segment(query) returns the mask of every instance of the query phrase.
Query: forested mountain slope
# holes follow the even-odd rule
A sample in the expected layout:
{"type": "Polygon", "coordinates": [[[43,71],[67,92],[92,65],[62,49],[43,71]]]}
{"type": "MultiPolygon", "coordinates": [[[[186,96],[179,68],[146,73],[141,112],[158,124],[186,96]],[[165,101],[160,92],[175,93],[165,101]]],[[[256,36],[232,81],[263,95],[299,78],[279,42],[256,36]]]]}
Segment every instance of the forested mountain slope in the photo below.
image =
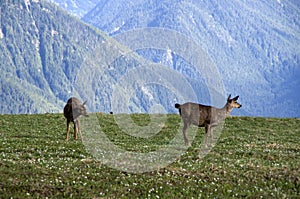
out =
{"type": "MultiPolygon", "coordinates": [[[[1,3],[0,17],[1,21],[0,34],[0,67],[1,71],[0,78],[0,113],[30,113],[61,112],[65,102],[72,95],[82,98],[96,98],[92,96],[83,95],[83,91],[93,93],[92,88],[78,83],[82,79],[87,78],[84,73],[88,63],[95,63],[91,58],[94,54],[95,48],[108,52],[118,48],[117,45],[107,41],[104,34],[97,30],[88,26],[77,19],[71,16],[53,4],[50,4],[43,1],[26,1],[13,2],[9,1],[5,1],[1,3]]],[[[94,85],[95,90],[99,85],[94,85]]]]}

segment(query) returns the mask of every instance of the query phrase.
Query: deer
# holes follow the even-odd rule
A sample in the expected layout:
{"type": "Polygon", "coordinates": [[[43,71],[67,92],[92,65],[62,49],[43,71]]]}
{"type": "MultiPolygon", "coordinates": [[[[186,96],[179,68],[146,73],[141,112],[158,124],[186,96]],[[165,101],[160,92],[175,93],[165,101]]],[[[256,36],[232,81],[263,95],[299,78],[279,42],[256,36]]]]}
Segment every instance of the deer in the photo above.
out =
{"type": "Polygon", "coordinates": [[[69,139],[70,129],[70,123],[72,122],[74,125],[74,139],[77,140],[78,138],[78,132],[80,133],[81,139],[82,140],[83,140],[80,128],[80,118],[82,115],[87,117],[88,116],[85,105],[87,101],[86,101],[83,103],[79,102],[81,101],[74,97],[72,97],[68,99],[67,103],[64,107],[64,108],[63,112],[65,117],[67,120],[67,130],[66,141],[70,140],[69,139]]]}
{"type": "Polygon", "coordinates": [[[213,136],[212,132],[214,127],[218,126],[222,121],[224,121],[227,116],[229,116],[233,108],[240,108],[243,106],[237,102],[239,95],[231,99],[231,94],[227,97],[227,101],[223,108],[218,108],[211,106],[204,105],[190,102],[185,103],[181,105],[177,103],[175,104],[175,108],[179,109],[179,113],[181,117],[184,124],[182,132],[184,137],[185,145],[189,146],[190,144],[186,132],[190,125],[195,125],[199,127],[205,127],[205,131],[206,135],[205,140],[205,144],[207,147],[208,136],[210,136],[210,143],[212,143],[213,136]]]}

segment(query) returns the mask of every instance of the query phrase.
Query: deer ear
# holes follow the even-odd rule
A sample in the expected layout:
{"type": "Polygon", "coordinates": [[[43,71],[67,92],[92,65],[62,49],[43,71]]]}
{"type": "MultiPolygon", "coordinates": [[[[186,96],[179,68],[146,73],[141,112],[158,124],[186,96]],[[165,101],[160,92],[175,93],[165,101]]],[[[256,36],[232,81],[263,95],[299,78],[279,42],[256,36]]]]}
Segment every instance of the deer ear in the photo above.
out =
{"type": "Polygon", "coordinates": [[[231,97],[231,95],[230,93],[227,99],[227,101],[229,101],[231,97]]]}
{"type": "Polygon", "coordinates": [[[239,97],[240,96],[237,96],[232,99],[235,101],[237,101],[239,97]]]}
{"type": "Polygon", "coordinates": [[[85,105],[87,103],[87,99],[86,101],[81,105],[85,105]]]}

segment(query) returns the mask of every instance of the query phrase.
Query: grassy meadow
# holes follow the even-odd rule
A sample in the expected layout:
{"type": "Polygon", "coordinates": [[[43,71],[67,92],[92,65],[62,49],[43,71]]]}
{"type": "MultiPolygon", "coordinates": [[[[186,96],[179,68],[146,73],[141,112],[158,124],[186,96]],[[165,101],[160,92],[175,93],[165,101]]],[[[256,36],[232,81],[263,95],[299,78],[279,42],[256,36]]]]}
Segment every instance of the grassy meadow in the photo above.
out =
{"type": "MultiPolygon", "coordinates": [[[[252,198],[298,198],[300,194],[300,119],[263,118],[247,117],[231,117],[227,118],[222,132],[215,147],[203,158],[198,158],[199,148],[204,135],[204,129],[200,128],[192,144],[184,154],[171,164],[164,168],[144,173],[128,173],[110,168],[89,154],[80,140],[74,140],[72,136],[68,142],[65,141],[65,120],[62,114],[42,114],[38,115],[0,115],[0,198],[157,198],[239,198],[243,197],[252,198]]],[[[148,139],[136,138],[123,133],[118,127],[112,115],[99,113],[97,116],[104,131],[112,142],[126,150],[130,150],[145,153],[157,149],[168,142],[180,128],[181,118],[176,114],[167,115],[167,119],[160,133],[148,139]]],[[[149,115],[143,114],[132,114],[132,118],[139,126],[146,126],[150,121],[149,115]]]]}

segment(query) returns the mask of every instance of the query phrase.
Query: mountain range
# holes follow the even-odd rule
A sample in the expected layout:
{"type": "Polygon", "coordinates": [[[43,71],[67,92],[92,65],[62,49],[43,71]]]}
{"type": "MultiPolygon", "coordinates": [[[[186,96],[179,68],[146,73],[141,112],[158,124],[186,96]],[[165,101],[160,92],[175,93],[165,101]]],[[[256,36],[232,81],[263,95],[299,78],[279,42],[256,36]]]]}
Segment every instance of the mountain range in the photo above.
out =
{"type": "Polygon", "coordinates": [[[243,108],[233,114],[244,115],[279,117],[300,117],[299,89],[300,85],[299,43],[299,4],[295,1],[261,1],[257,2],[247,1],[197,1],[185,0],[139,1],[109,0],[87,1],[78,0],[71,1],[55,0],[57,6],[52,3],[36,0],[27,0],[15,2],[5,1],[1,3],[0,52],[1,84],[0,113],[30,113],[61,112],[63,106],[68,97],[76,96],[83,100],[88,99],[88,107],[90,111],[143,112],[175,112],[174,103],[188,100],[215,104],[211,95],[217,98],[216,106],[221,106],[228,94],[239,95],[243,108]],[[221,79],[223,91],[207,86],[209,77],[201,73],[195,73],[194,58],[178,53],[185,41],[194,42],[201,53],[195,60],[203,61],[203,65],[215,66],[217,70],[216,76],[221,79]],[[131,49],[134,43],[144,43],[149,40],[136,41],[132,40],[139,30],[153,31],[153,45],[145,48],[131,49]],[[181,39],[178,44],[173,39],[172,48],[156,49],[151,47],[158,47],[157,40],[162,41],[155,33],[164,33],[169,32],[181,39]],[[122,107],[124,103],[128,107],[122,107]]]}
{"type": "MultiPolygon", "coordinates": [[[[238,1],[227,0],[221,1],[192,0],[132,1],[128,3],[124,0],[99,1],[97,6],[82,18],[86,22],[104,31],[112,36],[147,27],[156,27],[170,29],[185,35],[195,41],[212,59],[221,75],[225,88],[226,93],[240,94],[247,115],[288,117],[299,116],[300,112],[300,45],[300,28],[299,23],[300,3],[292,0],[284,1],[250,1],[246,0],[238,1]]],[[[145,53],[145,58],[161,63],[167,63],[166,56],[157,55],[153,56],[158,60],[153,59],[145,53]]],[[[170,64],[176,69],[176,58],[172,57],[174,62],[170,64]]]]}

